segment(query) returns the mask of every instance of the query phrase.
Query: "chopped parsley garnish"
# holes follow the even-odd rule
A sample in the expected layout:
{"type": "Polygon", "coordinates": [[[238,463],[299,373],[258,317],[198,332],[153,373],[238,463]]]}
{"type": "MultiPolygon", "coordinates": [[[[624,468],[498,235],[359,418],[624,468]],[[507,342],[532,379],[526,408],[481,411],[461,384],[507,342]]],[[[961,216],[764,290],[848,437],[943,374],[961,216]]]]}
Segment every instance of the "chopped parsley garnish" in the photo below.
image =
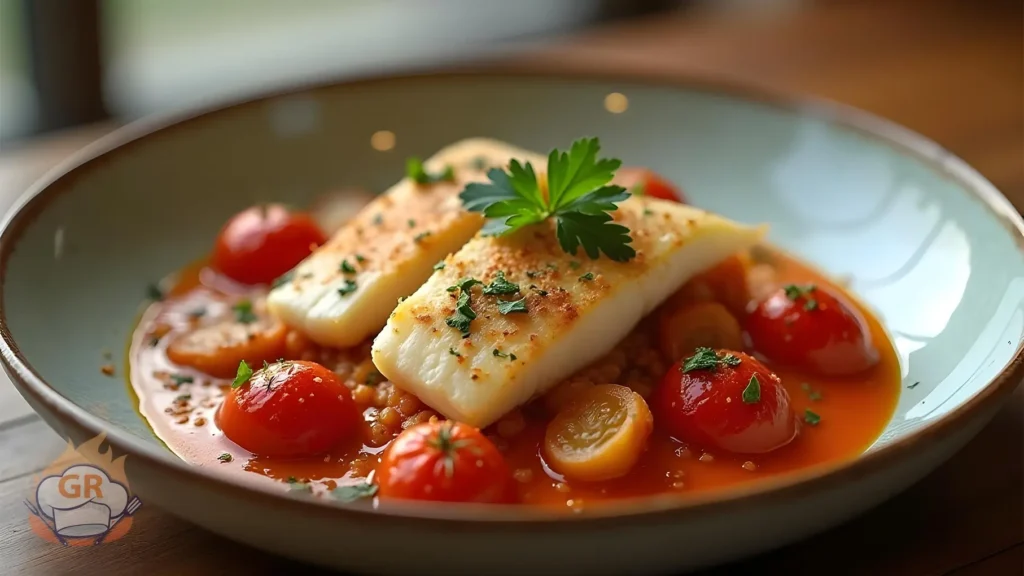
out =
{"type": "Polygon", "coordinates": [[[364,384],[369,386],[373,386],[382,381],[384,376],[379,373],[374,371],[368,373],[364,379],[364,384]]]}
{"type": "Polygon", "coordinates": [[[245,324],[249,324],[254,322],[257,320],[257,316],[253,312],[252,302],[244,298],[231,307],[235,314],[236,321],[245,324]]]}
{"type": "Polygon", "coordinates": [[[531,284],[529,288],[534,291],[540,296],[546,296],[548,295],[548,291],[542,289],[535,285],[531,284]]]}
{"type": "Polygon", "coordinates": [[[812,297],[812,293],[816,290],[815,284],[809,284],[804,286],[800,286],[793,284],[788,284],[783,289],[786,297],[791,301],[795,301],[802,297],[805,298],[804,309],[810,311],[814,310],[818,308],[818,301],[812,297]]]}
{"type": "Polygon", "coordinates": [[[194,377],[187,375],[175,374],[171,374],[170,379],[177,385],[185,384],[194,382],[194,377]]]}
{"type": "Polygon", "coordinates": [[[346,274],[351,274],[356,273],[355,267],[350,263],[349,263],[347,259],[343,259],[339,267],[339,271],[346,274]]]}
{"type": "Polygon", "coordinates": [[[355,282],[349,279],[346,279],[342,287],[337,289],[339,295],[343,297],[348,295],[357,290],[358,286],[355,282]]]}
{"type": "Polygon", "coordinates": [[[506,301],[498,300],[498,309],[501,314],[506,315],[513,313],[524,313],[528,312],[526,304],[526,299],[525,297],[521,299],[513,301],[506,301]]]}
{"type": "Polygon", "coordinates": [[[647,217],[652,215],[655,213],[646,207],[643,211],[643,216],[647,217]]]}
{"type": "Polygon", "coordinates": [[[590,281],[594,280],[595,277],[593,273],[589,272],[587,272],[579,277],[579,281],[590,281]]]}
{"type": "Polygon", "coordinates": [[[175,402],[177,402],[181,403],[186,402],[191,399],[191,394],[181,394],[175,397],[175,402]]]}
{"type": "Polygon", "coordinates": [[[446,265],[444,261],[443,260],[438,262],[433,266],[433,270],[436,271],[442,270],[444,269],[446,265]]]}
{"type": "Polygon", "coordinates": [[[473,286],[479,284],[483,284],[482,282],[473,278],[469,277],[463,277],[454,285],[447,288],[447,292],[454,292],[458,290],[467,291],[473,286]]]}
{"type": "Polygon", "coordinates": [[[241,360],[237,369],[236,376],[232,382],[231,388],[237,388],[249,381],[253,374],[251,367],[247,364],[245,360],[241,360]]]}
{"type": "Polygon", "coordinates": [[[583,139],[575,141],[568,152],[553,150],[547,159],[547,195],[543,191],[533,166],[528,162],[524,165],[515,159],[511,161],[507,172],[500,168],[493,168],[487,172],[490,183],[469,183],[459,196],[468,211],[481,212],[488,219],[483,229],[484,235],[500,235],[553,218],[556,225],[556,236],[563,251],[574,256],[581,246],[589,258],[596,259],[603,253],[614,261],[627,261],[636,256],[627,227],[614,223],[610,213],[616,209],[616,204],[628,198],[629,194],[623,187],[610,184],[615,172],[621,165],[620,159],[597,159],[600,144],[597,138],[583,139]]]}
{"type": "Polygon", "coordinates": [[[407,222],[408,227],[411,228],[415,227],[416,223],[417,222],[413,219],[408,219],[407,222]]]}
{"type": "Polygon", "coordinates": [[[424,231],[414,236],[413,241],[417,243],[421,242],[423,240],[432,234],[430,231],[424,231]]]}
{"type": "Polygon", "coordinates": [[[418,184],[430,184],[442,181],[455,181],[454,168],[450,165],[446,165],[443,171],[438,173],[432,174],[427,172],[421,160],[417,157],[410,157],[406,163],[406,175],[418,184]]]}
{"type": "Polygon", "coordinates": [[[736,356],[732,354],[719,355],[713,349],[704,347],[695,348],[695,353],[684,361],[682,368],[682,373],[687,373],[696,370],[716,370],[720,365],[733,366],[740,364],[740,359],[736,356]]]}
{"type": "Polygon", "coordinates": [[[382,214],[378,213],[374,217],[372,221],[373,224],[379,226],[383,224],[383,218],[382,214]]]}
{"type": "Polygon", "coordinates": [[[449,350],[449,354],[457,357],[461,357],[461,353],[457,352],[453,347],[450,347],[449,350]]]}
{"type": "Polygon", "coordinates": [[[582,265],[579,261],[575,260],[573,260],[569,262],[569,266],[572,270],[576,270],[580,268],[582,265]]]}
{"type": "Polygon", "coordinates": [[[804,416],[804,421],[808,424],[813,426],[818,424],[821,420],[821,416],[809,409],[805,409],[804,416]]]}
{"type": "Polygon", "coordinates": [[[463,288],[456,303],[456,307],[452,315],[446,318],[446,324],[450,327],[457,329],[461,332],[463,338],[467,338],[470,334],[470,324],[477,316],[470,303],[470,294],[467,288],[463,288]]]}
{"type": "Polygon", "coordinates": [[[233,460],[233,456],[229,453],[224,453],[220,454],[217,459],[222,462],[227,463],[232,461],[233,460]]]}
{"type": "Polygon", "coordinates": [[[355,254],[354,256],[355,260],[359,263],[362,263],[366,261],[366,259],[363,255],[359,254],[355,254]]]}
{"type": "Polygon", "coordinates": [[[360,484],[340,486],[330,492],[333,497],[342,502],[349,503],[366,498],[374,496],[377,492],[378,488],[376,485],[365,482],[360,484]]]}
{"type": "Polygon", "coordinates": [[[760,383],[756,374],[753,374],[750,379],[747,386],[743,391],[741,396],[744,404],[754,404],[759,402],[761,398],[761,394],[760,383]]]}
{"type": "Polygon", "coordinates": [[[509,358],[511,362],[517,360],[516,354],[508,353],[504,353],[497,349],[492,350],[492,356],[503,358],[509,358]]]}
{"type": "Polygon", "coordinates": [[[154,301],[162,301],[165,296],[159,286],[155,284],[149,284],[146,290],[147,298],[154,301]]]}
{"type": "Polygon", "coordinates": [[[520,289],[518,285],[510,282],[505,277],[504,272],[499,270],[496,273],[491,283],[483,288],[483,293],[487,295],[504,295],[517,293],[520,289]]]}
{"type": "Polygon", "coordinates": [[[810,384],[805,382],[801,384],[801,388],[807,395],[810,400],[816,402],[822,400],[822,395],[819,391],[812,388],[810,384]]]}

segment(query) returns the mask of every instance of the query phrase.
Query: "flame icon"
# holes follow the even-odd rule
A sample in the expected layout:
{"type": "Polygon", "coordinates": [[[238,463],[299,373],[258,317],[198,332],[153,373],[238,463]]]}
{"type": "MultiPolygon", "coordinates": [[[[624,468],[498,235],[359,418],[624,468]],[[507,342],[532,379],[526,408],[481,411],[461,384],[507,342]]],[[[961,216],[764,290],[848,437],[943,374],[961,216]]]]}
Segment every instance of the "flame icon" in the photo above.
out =
{"type": "Polygon", "coordinates": [[[134,513],[143,505],[137,497],[131,496],[124,465],[125,457],[113,458],[112,449],[101,450],[106,435],[102,434],[76,447],[69,441],[62,454],[34,478],[36,488],[34,501],[25,500],[25,504],[30,513],[29,522],[33,531],[45,540],[67,546],[95,545],[116,540],[125,535],[131,527],[134,513]]]}

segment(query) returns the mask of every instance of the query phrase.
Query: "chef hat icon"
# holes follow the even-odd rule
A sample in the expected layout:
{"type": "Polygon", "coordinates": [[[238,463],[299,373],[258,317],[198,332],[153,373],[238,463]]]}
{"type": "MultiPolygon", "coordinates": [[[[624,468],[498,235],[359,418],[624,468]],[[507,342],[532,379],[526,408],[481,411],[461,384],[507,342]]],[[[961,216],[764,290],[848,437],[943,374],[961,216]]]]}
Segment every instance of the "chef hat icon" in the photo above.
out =
{"type": "Polygon", "coordinates": [[[56,533],[66,537],[84,537],[104,534],[112,525],[111,520],[121,516],[125,511],[128,495],[124,486],[111,480],[103,470],[89,465],[78,465],[68,468],[61,476],[48,476],[38,485],[36,497],[40,514],[53,520],[56,533]]]}

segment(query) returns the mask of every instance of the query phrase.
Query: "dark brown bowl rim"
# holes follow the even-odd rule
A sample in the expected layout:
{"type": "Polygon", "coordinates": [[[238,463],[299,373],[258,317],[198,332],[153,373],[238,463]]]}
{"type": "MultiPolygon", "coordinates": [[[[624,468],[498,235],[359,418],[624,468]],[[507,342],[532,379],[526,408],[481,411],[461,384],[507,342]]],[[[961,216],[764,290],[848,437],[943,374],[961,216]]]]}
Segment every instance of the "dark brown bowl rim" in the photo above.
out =
{"type": "Polygon", "coordinates": [[[377,508],[343,504],[280,491],[183,462],[169,451],[106,424],[49,387],[21,353],[8,328],[3,302],[7,263],[23,231],[55,197],[69,188],[68,183],[99,163],[144,138],[207,120],[222,112],[260,104],[279,97],[339,88],[401,82],[427,82],[466,78],[516,77],[557,82],[612,82],[649,87],[668,87],[726,95],[739,100],[758,102],[857,131],[921,161],[976,196],[1014,238],[1019,250],[1024,251],[1024,221],[1009,201],[995,187],[968,164],[925,137],[875,115],[834,102],[700,76],[629,71],[604,72],[579,66],[494,63],[425,73],[392,74],[302,85],[207,109],[140,120],[119,129],[80,150],[34,184],[11,209],[0,229],[0,360],[28,401],[43,406],[65,426],[71,425],[82,438],[105,434],[107,442],[118,452],[149,464],[171,479],[205,482],[205,488],[237,494],[239,490],[262,505],[277,508],[287,507],[306,515],[348,518],[366,523],[401,521],[431,524],[444,521],[448,530],[471,531],[483,524],[519,530],[551,530],[569,521],[580,528],[600,528],[638,522],[662,522],[671,514],[715,515],[773,500],[784,500],[854,482],[888,466],[926,443],[944,441],[972,416],[994,407],[1011,393],[1024,375],[1024,340],[1018,342],[1012,361],[985,387],[952,412],[891,444],[844,463],[819,467],[733,489],[686,497],[652,497],[597,507],[580,515],[524,506],[441,505],[410,502],[384,502],[377,508]]]}

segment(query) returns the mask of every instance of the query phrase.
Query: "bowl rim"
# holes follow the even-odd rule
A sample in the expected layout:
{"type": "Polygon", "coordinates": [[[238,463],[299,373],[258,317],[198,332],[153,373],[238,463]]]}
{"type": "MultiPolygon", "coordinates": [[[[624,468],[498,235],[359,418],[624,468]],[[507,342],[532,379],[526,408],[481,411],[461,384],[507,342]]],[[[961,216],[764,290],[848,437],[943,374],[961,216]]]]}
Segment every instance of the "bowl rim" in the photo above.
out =
{"type": "Polygon", "coordinates": [[[615,526],[627,519],[631,522],[663,522],[666,515],[716,515],[770,501],[783,500],[814,490],[827,490],[888,467],[923,444],[949,438],[969,417],[995,407],[1014,390],[1024,375],[1024,337],[1018,341],[1012,360],[985,386],[952,411],[888,445],[846,461],[818,466],[738,487],[689,496],[653,496],[606,504],[575,514],[529,506],[459,505],[397,501],[379,503],[376,507],[348,504],[281,491],[262,482],[247,481],[244,477],[189,464],[170,451],[113,426],[70,401],[45,382],[20,351],[8,327],[3,303],[7,264],[23,232],[55,197],[68,190],[77,177],[141,140],[217,117],[220,113],[263,104],[276,99],[347,88],[407,82],[444,82],[459,79],[498,79],[512,77],[559,84],[598,82],[687,90],[721,95],[747,103],[762,104],[855,131],[921,161],[974,196],[1003,225],[1024,255],[1024,220],[1005,196],[971,166],[926,137],[871,113],[823,99],[711,76],[633,70],[600,71],[584,65],[494,62],[466,66],[458,65],[424,72],[372,75],[294,85],[198,109],[147,117],[118,128],[81,149],[39,178],[16,202],[0,224],[0,361],[15,384],[37,412],[57,418],[66,431],[70,425],[82,438],[104,435],[110,447],[158,470],[161,474],[181,482],[203,482],[206,489],[237,497],[241,489],[249,500],[264,506],[289,508],[298,513],[370,523],[399,521],[434,524],[445,521],[447,529],[472,530],[487,526],[529,531],[557,529],[566,522],[599,529],[615,526]]]}

